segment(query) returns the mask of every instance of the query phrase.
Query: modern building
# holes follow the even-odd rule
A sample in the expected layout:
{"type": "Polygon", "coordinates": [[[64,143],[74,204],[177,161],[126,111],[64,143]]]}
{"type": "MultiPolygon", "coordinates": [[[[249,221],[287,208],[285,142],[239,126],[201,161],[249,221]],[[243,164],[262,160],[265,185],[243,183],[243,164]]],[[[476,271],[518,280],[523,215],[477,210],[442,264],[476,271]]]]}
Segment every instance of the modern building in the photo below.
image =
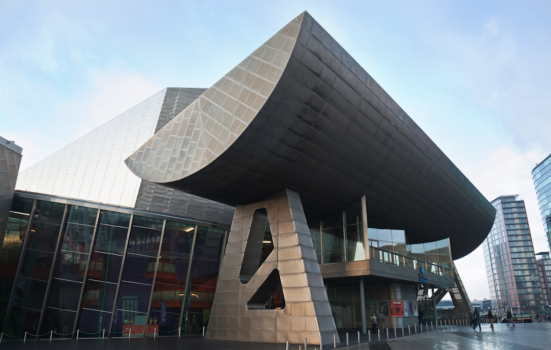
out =
{"type": "Polygon", "coordinates": [[[551,251],[551,155],[548,156],[532,170],[532,175],[538,200],[545,234],[546,236],[549,248],[551,251]]]}
{"type": "Polygon", "coordinates": [[[8,215],[12,202],[18,173],[22,155],[22,148],[18,146],[13,142],[0,137],[0,250],[2,249],[3,239],[6,230],[8,219],[8,215]]]}
{"type": "Polygon", "coordinates": [[[338,329],[358,328],[365,331],[371,311],[385,314],[388,326],[416,325],[419,308],[424,310],[426,320],[437,319],[436,304],[450,291],[457,315],[467,315],[471,305],[452,261],[471,253],[484,241],[494,220],[496,210],[401,108],[306,11],[283,28],[209,89],[168,88],[20,174],[5,241],[11,240],[10,250],[0,256],[3,286],[3,332],[16,337],[53,331],[55,337],[102,337],[174,336],[200,333],[205,326],[207,338],[246,341],[301,343],[307,337],[310,344],[332,343],[338,329]]]}
{"type": "Polygon", "coordinates": [[[536,254],[536,260],[540,282],[541,288],[542,288],[543,304],[544,311],[546,315],[551,316],[551,260],[549,252],[542,252],[536,254]]]}
{"type": "Polygon", "coordinates": [[[491,202],[497,210],[495,221],[490,233],[483,244],[486,267],[491,299],[497,301],[495,307],[502,310],[510,308],[517,312],[537,313],[543,305],[540,282],[534,252],[534,248],[524,202],[518,195],[499,196],[491,202]]]}

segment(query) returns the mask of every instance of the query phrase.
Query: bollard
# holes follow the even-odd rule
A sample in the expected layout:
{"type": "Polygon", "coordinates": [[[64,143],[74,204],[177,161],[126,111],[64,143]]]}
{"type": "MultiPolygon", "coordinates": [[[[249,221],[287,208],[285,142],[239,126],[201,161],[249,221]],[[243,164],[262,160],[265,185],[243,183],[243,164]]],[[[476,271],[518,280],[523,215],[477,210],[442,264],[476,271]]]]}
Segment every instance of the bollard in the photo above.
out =
{"type": "Polygon", "coordinates": [[[425,324],[426,328],[427,333],[428,331],[428,323],[425,324]]]}
{"type": "Polygon", "coordinates": [[[181,335],[181,326],[178,330],[178,337],[182,336],[181,335]]]}
{"type": "Polygon", "coordinates": [[[302,345],[299,345],[299,348],[297,349],[302,350],[302,345]]]}
{"type": "Polygon", "coordinates": [[[78,341],[79,337],[79,330],[77,330],[77,334],[76,338],[78,341]]]}
{"type": "Polygon", "coordinates": [[[416,323],[414,327],[415,329],[415,334],[417,334],[417,330],[416,323]]]}
{"type": "Polygon", "coordinates": [[[361,341],[360,340],[360,331],[358,331],[358,343],[359,345],[361,341]]]}
{"type": "Polygon", "coordinates": [[[386,337],[387,341],[389,338],[389,332],[387,327],[386,330],[386,334],[387,332],[386,337]]]}
{"type": "Polygon", "coordinates": [[[411,334],[410,325],[408,325],[408,332],[410,336],[411,334]]]}
{"type": "Polygon", "coordinates": [[[346,336],[346,345],[349,346],[349,335],[347,331],[346,336]]]}
{"type": "Polygon", "coordinates": [[[24,342],[26,342],[27,332],[25,332],[24,338],[24,342]]]}
{"type": "Polygon", "coordinates": [[[50,343],[52,341],[53,331],[54,330],[51,330],[50,339],[50,343]]]}
{"type": "Polygon", "coordinates": [[[321,332],[319,333],[320,341],[320,350],[323,350],[323,340],[321,332]]]}
{"type": "Polygon", "coordinates": [[[404,335],[404,328],[402,325],[402,338],[404,335]]]}
{"type": "Polygon", "coordinates": [[[205,335],[205,328],[203,325],[203,338],[205,335]]]}
{"type": "Polygon", "coordinates": [[[131,337],[131,331],[129,328],[129,341],[131,337]]]}
{"type": "Polygon", "coordinates": [[[368,341],[370,344],[371,338],[371,331],[369,331],[368,334],[368,341]]]}
{"type": "Polygon", "coordinates": [[[304,350],[307,350],[307,338],[304,338],[304,350]]]}
{"type": "Polygon", "coordinates": [[[380,329],[378,329],[378,339],[380,342],[380,329]]]}
{"type": "Polygon", "coordinates": [[[287,341],[286,344],[286,350],[289,350],[289,341],[287,341]]]}
{"type": "Polygon", "coordinates": [[[0,344],[2,342],[3,338],[3,332],[0,332],[0,344]]]}
{"type": "Polygon", "coordinates": [[[334,348],[336,348],[336,334],[334,334],[334,348]]]}
{"type": "Polygon", "coordinates": [[[431,331],[434,330],[433,327],[433,323],[431,320],[431,331]]]}
{"type": "Polygon", "coordinates": [[[423,331],[422,326],[422,322],[420,325],[420,331],[422,334],[423,331]]]}
{"type": "Polygon", "coordinates": [[[105,337],[105,329],[103,329],[102,338],[103,340],[105,337]]]}
{"type": "MultiPolygon", "coordinates": [[[[156,338],[156,328],[154,328],[154,338],[156,338]]],[[[204,333],[203,331],[203,335],[204,337],[204,333]]]]}
{"type": "Polygon", "coordinates": [[[396,327],[394,327],[394,333],[395,339],[397,337],[396,334],[396,327]]]}

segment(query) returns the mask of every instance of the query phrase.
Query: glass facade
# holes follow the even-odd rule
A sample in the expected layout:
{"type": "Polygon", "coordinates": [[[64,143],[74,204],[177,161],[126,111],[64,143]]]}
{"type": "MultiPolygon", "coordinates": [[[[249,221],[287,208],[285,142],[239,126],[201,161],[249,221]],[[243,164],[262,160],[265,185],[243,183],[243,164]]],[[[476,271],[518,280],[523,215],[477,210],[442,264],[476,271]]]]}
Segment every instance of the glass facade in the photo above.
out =
{"type": "Polygon", "coordinates": [[[536,262],[538,270],[538,273],[542,290],[543,299],[544,307],[544,311],[547,316],[551,316],[551,260],[549,252],[545,252],[536,254],[536,262]]]}
{"type": "Polygon", "coordinates": [[[78,328],[80,338],[109,336],[113,337],[177,335],[180,328],[183,335],[200,333],[208,321],[227,232],[227,227],[214,227],[210,224],[185,222],[175,218],[121,208],[48,197],[15,194],[0,260],[1,309],[2,331],[9,336],[22,337],[25,332],[34,335],[52,332],[55,338],[71,338],[78,328]]]}
{"type": "Polygon", "coordinates": [[[539,164],[533,169],[532,174],[534,184],[539,204],[540,211],[549,248],[551,251],[551,154],[544,161],[539,164]]]}
{"type": "Polygon", "coordinates": [[[497,211],[494,225],[483,244],[486,268],[490,291],[490,299],[496,300],[498,309],[512,308],[516,312],[528,312],[537,313],[543,304],[540,282],[537,271],[533,245],[524,202],[516,196],[501,196],[492,202],[497,211]]]}

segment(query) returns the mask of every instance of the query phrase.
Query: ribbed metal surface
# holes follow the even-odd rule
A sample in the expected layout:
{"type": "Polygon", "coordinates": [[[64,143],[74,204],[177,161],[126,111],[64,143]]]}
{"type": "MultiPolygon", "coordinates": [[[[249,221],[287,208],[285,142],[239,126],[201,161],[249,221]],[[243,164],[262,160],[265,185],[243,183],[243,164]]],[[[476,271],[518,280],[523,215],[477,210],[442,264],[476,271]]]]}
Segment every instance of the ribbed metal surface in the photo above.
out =
{"type": "MultiPolygon", "coordinates": [[[[185,139],[185,135],[175,129],[183,130],[191,121],[182,119],[181,125],[169,124],[125,161],[130,169],[142,178],[206,198],[231,205],[256,202],[286,188],[300,193],[308,221],[317,220],[345,209],[366,195],[367,213],[370,227],[404,229],[411,243],[429,242],[451,237],[453,257],[458,259],[473,251],[485,238],[493,223],[495,210],[472,184],[398,105],[367,73],[308,13],[304,13],[291,55],[274,89],[253,118],[241,118],[248,124],[228,127],[227,142],[206,145],[207,158],[188,158],[193,167],[172,165],[170,157],[189,157],[186,150],[176,151],[168,146],[171,137],[185,139]]],[[[227,76],[232,89],[252,89],[252,82],[259,65],[250,66],[246,60],[237,69],[243,72],[239,78],[233,69],[227,76]]],[[[238,96],[229,106],[225,100],[232,98],[229,92],[220,103],[228,105],[230,116],[238,113],[241,101],[238,96]]],[[[204,126],[200,133],[221,130],[204,126]]],[[[190,105],[182,114],[195,112],[190,105]]],[[[276,45],[271,38],[264,46],[276,45]]],[[[224,86],[214,85],[215,90],[225,90],[224,86]]],[[[273,55],[259,60],[275,60],[273,55]]]]}

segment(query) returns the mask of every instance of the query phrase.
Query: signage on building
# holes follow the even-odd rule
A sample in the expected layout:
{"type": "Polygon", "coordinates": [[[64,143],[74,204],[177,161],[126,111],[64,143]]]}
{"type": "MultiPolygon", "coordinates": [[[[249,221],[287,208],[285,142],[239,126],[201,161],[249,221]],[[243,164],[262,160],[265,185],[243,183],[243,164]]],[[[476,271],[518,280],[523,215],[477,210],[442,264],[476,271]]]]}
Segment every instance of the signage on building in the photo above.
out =
{"type": "Polygon", "coordinates": [[[427,277],[426,279],[425,272],[426,272],[424,268],[421,268],[420,271],[419,278],[421,282],[427,282],[427,277]]]}

